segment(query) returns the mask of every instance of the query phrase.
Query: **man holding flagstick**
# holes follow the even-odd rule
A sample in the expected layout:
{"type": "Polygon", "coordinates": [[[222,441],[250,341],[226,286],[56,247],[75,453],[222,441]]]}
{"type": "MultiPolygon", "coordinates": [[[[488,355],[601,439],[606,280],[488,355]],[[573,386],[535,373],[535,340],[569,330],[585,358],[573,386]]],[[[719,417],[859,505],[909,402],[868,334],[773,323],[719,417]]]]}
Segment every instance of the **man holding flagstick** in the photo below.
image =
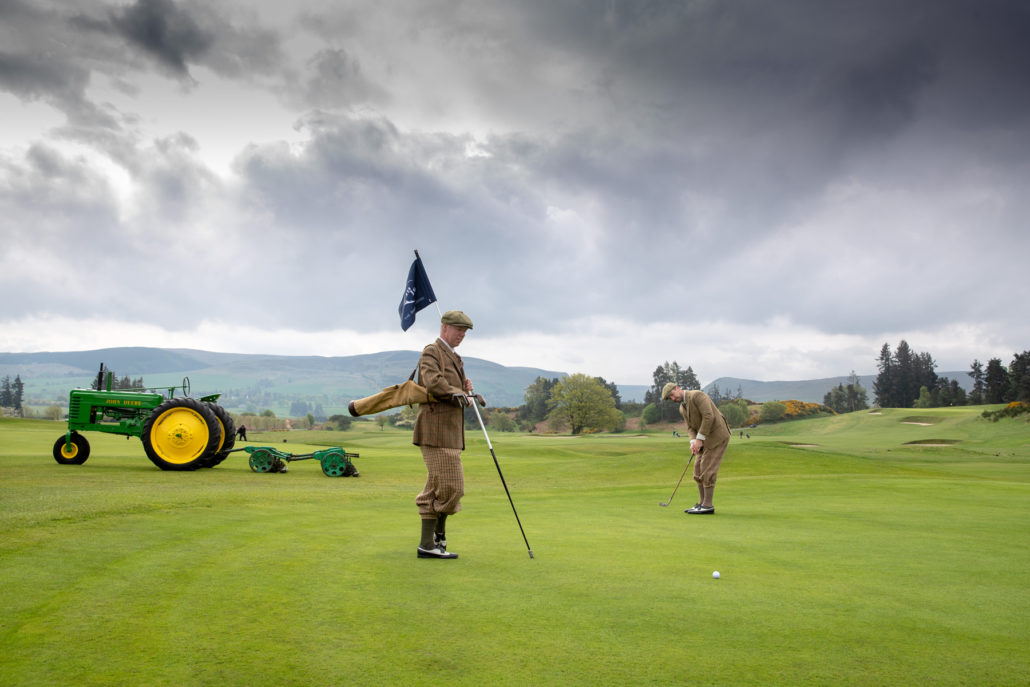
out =
{"type": "MultiPolygon", "coordinates": [[[[446,550],[446,519],[460,510],[464,487],[461,453],[464,448],[464,411],[473,388],[472,382],[465,377],[462,359],[455,351],[473,325],[471,319],[459,310],[441,314],[440,336],[435,341],[424,348],[418,363],[418,383],[423,386],[434,401],[420,404],[414,428],[413,444],[419,446],[427,469],[427,481],[416,501],[422,524],[421,536],[417,551],[418,558],[455,559],[459,556],[446,550]]],[[[403,297],[398,309],[402,328],[405,332],[414,322],[416,313],[437,300],[418,252],[415,250],[415,259],[410,268],[403,297]]]]}

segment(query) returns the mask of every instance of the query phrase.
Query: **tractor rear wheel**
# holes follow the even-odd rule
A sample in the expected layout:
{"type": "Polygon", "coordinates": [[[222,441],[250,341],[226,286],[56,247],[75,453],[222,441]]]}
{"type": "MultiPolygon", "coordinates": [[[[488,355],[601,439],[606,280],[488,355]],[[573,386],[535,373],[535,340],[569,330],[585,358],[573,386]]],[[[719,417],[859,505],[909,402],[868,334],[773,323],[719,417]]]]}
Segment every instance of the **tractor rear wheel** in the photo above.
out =
{"type": "Polygon", "coordinates": [[[164,470],[193,470],[203,466],[219,445],[221,437],[221,425],[211,409],[203,402],[186,397],[168,399],[154,409],[144,422],[141,439],[148,457],[155,465],[164,470]]]}
{"type": "Polygon", "coordinates": [[[88,458],[90,454],[90,447],[88,442],[83,436],[76,432],[72,432],[70,436],[70,445],[63,434],[55,443],[53,449],[53,455],[57,463],[65,465],[79,465],[84,463],[88,458]]]}
{"type": "Polygon", "coordinates": [[[221,406],[215,403],[209,402],[205,404],[212,411],[221,427],[221,439],[219,444],[216,449],[205,462],[204,467],[213,467],[221,463],[228,455],[229,450],[234,447],[236,436],[235,426],[230,414],[221,406]]]}

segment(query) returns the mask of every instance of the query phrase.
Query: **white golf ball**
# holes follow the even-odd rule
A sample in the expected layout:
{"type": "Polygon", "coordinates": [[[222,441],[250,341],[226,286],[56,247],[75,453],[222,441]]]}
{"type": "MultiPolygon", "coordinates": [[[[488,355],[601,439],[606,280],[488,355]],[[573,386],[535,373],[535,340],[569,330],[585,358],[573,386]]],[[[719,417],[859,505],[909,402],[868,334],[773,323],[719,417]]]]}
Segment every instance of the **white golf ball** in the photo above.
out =
{"type": "Polygon", "coordinates": [[[715,579],[719,579],[720,578],[720,574],[718,571],[714,571],[711,576],[715,579]]]}

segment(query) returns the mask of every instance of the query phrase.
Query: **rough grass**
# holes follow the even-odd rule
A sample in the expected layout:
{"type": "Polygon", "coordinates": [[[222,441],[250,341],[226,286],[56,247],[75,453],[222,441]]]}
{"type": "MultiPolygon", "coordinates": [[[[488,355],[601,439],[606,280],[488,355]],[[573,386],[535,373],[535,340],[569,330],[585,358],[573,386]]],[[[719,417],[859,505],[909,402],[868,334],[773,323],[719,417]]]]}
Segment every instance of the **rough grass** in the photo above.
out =
{"type": "Polygon", "coordinates": [[[287,474],[252,474],[240,452],[214,470],[165,474],[149,464],[138,441],[87,433],[93,454],[83,466],[59,466],[49,454],[62,425],[39,421],[0,421],[0,683],[7,685],[493,685],[1026,684],[1030,678],[1030,533],[1030,425],[1015,419],[990,423],[973,410],[922,411],[931,426],[904,424],[910,410],[806,420],[752,430],[751,439],[734,439],[722,470],[714,517],[685,516],[697,493],[687,477],[669,508],[663,508],[686,462],[687,441],[662,434],[563,437],[499,434],[490,436],[536,558],[530,559],[481,433],[468,432],[465,509],[451,520],[449,543],[462,557],[452,562],[416,560],[418,521],[413,502],[425,473],[409,434],[359,423],[351,433],[295,432],[252,436],[253,442],[299,453],[330,444],[358,452],[359,478],[326,478],[314,461],[295,461],[287,474]],[[957,442],[947,447],[910,445],[929,437],[957,442]]]}

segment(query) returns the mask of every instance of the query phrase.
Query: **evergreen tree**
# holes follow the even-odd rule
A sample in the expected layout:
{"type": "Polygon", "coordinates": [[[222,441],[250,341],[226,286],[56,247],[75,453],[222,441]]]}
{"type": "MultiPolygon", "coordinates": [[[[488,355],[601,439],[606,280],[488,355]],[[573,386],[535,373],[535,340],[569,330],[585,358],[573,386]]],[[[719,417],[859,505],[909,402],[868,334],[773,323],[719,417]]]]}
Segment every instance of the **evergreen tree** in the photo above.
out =
{"type": "Polygon", "coordinates": [[[4,377],[2,381],[0,381],[0,407],[13,407],[13,401],[11,380],[9,375],[4,377]]]}
{"type": "Polygon", "coordinates": [[[1015,355],[1010,366],[1010,382],[1011,388],[1010,399],[1014,401],[1030,402],[1030,351],[1026,351],[1015,355]]]}
{"type": "MultiPolygon", "coordinates": [[[[700,390],[701,386],[691,366],[688,366],[686,370],[682,372],[682,375],[677,379],[677,383],[685,390],[700,390]]],[[[742,394],[742,392],[738,387],[738,391],[742,394]]]]}
{"type": "Polygon", "coordinates": [[[934,370],[938,366],[929,353],[923,352],[917,354],[914,359],[914,375],[920,387],[925,386],[930,390],[938,386],[938,379],[934,370]]]}
{"type": "Polygon", "coordinates": [[[970,405],[981,405],[984,401],[985,393],[984,372],[983,365],[979,360],[975,359],[971,365],[971,369],[967,374],[973,379],[973,388],[969,396],[968,401],[970,405]]]}
{"type": "Polygon", "coordinates": [[[24,397],[24,384],[20,378],[20,375],[16,375],[12,388],[12,404],[15,409],[19,411],[22,410],[22,405],[24,397]]]}
{"type": "Polygon", "coordinates": [[[895,407],[912,407],[920,392],[919,377],[916,370],[916,357],[906,340],[901,340],[897,345],[894,356],[896,372],[893,395],[895,407]]]}
{"type": "Polygon", "coordinates": [[[664,367],[660,365],[656,367],[652,374],[653,385],[645,392],[644,404],[653,403],[657,406],[661,403],[661,391],[665,384],[673,380],[669,376],[667,370],[669,365],[667,361],[664,367]]]}
{"type": "Polygon", "coordinates": [[[895,385],[894,357],[888,344],[884,342],[877,362],[879,373],[874,382],[875,403],[882,407],[895,407],[893,390],[895,385]]]}
{"type": "Polygon", "coordinates": [[[985,374],[985,403],[1001,403],[1006,401],[1010,390],[1010,385],[1008,371],[1002,366],[1000,358],[991,358],[988,363],[985,374]]]}
{"type": "Polygon", "coordinates": [[[934,371],[936,364],[930,354],[914,352],[905,340],[901,340],[893,354],[887,344],[882,347],[878,365],[880,372],[874,383],[877,403],[883,407],[911,407],[919,397],[921,388],[925,386],[929,390],[936,387],[937,377],[934,371]]]}
{"type": "Polygon", "coordinates": [[[952,401],[952,405],[961,406],[967,405],[967,397],[966,393],[957,380],[952,380],[950,383],[950,388],[952,401]]]}

